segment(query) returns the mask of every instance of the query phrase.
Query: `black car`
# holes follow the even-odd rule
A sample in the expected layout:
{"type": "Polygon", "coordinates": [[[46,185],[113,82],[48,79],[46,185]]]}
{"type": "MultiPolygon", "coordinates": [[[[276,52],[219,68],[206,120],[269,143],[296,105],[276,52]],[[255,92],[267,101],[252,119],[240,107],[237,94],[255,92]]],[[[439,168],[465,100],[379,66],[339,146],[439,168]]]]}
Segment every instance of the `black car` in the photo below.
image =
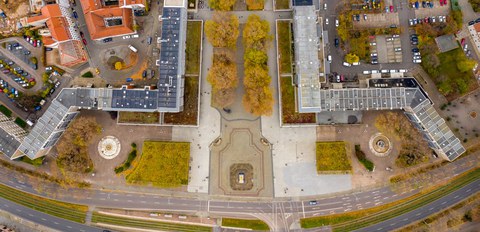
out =
{"type": "Polygon", "coordinates": [[[480,23],[480,18],[479,18],[475,20],[475,23],[480,23]]]}
{"type": "Polygon", "coordinates": [[[359,21],[360,21],[360,15],[358,13],[356,16],[356,20],[359,21]]]}
{"type": "Polygon", "coordinates": [[[426,8],[426,2],[424,1],[422,1],[422,7],[425,8],[426,8]]]}
{"type": "Polygon", "coordinates": [[[418,37],[412,37],[411,40],[413,42],[418,42],[418,37]]]}
{"type": "Polygon", "coordinates": [[[33,64],[33,69],[35,70],[39,69],[38,68],[37,64],[33,64]]]}
{"type": "Polygon", "coordinates": [[[53,49],[49,47],[46,47],[45,50],[48,51],[52,51],[53,49]]]}
{"type": "Polygon", "coordinates": [[[415,52],[419,52],[419,49],[418,48],[414,48],[413,47],[412,52],[417,53],[415,52]]]}
{"type": "Polygon", "coordinates": [[[339,39],[337,38],[336,37],[334,41],[335,47],[338,47],[339,45],[339,39]]]}
{"type": "Polygon", "coordinates": [[[470,21],[468,24],[469,26],[475,24],[475,21],[470,21]]]}
{"type": "Polygon", "coordinates": [[[54,93],[55,92],[55,88],[52,88],[49,93],[50,95],[54,93]]]}
{"type": "Polygon", "coordinates": [[[113,41],[113,39],[111,38],[106,38],[104,39],[103,40],[104,44],[105,43],[113,41]]]}

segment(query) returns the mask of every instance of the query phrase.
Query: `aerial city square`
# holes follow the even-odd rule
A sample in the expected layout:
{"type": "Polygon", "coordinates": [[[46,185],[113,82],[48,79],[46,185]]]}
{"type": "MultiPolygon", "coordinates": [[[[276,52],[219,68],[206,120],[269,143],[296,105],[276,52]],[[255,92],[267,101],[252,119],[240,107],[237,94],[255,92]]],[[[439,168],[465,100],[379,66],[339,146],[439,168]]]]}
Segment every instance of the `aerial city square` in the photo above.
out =
{"type": "Polygon", "coordinates": [[[480,37],[480,0],[4,0],[0,1],[0,231],[215,231],[400,231],[405,232],[480,231],[480,37]]]}

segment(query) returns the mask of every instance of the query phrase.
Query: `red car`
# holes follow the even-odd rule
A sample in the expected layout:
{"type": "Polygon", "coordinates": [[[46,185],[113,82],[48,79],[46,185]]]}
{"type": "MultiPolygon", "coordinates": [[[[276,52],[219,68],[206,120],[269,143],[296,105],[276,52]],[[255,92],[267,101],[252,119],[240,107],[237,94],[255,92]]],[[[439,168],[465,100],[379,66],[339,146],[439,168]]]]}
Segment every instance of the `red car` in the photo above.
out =
{"type": "Polygon", "coordinates": [[[439,0],[440,5],[443,6],[444,5],[444,1],[443,0],[439,0]]]}
{"type": "Polygon", "coordinates": [[[83,44],[86,45],[87,45],[87,43],[86,39],[82,39],[83,44]]]}
{"type": "Polygon", "coordinates": [[[392,4],[390,7],[390,12],[392,12],[393,14],[394,10],[394,6],[392,4]]]}
{"type": "Polygon", "coordinates": [[[37,47],[37,41],[35,40],[33,40],[33,46],[36,47],[37,47]]]}

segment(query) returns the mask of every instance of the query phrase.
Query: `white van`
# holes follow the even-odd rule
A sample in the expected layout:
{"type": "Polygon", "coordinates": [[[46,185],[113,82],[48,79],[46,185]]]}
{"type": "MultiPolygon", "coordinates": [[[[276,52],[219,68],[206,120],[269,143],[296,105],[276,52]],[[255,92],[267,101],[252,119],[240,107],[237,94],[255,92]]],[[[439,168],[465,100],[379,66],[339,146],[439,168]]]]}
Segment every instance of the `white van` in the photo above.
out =
{"type": "Polygon", "coordinates": [[[332,61],[332,56],[330,55],[327,56],[327,60],[330,64],[332,61]]]}
{"type": "Polygon", "coordinates": [[[128,48],[134,52],[137,53],[138,51],[136,48],[131,45],[128,45],[128,48]]]}
{"type": "Polygon", "coordinates": [[[343,65],[347,67],[350,67],[351,65],[351,64],[347,62],[343,62],[343,65]]]}

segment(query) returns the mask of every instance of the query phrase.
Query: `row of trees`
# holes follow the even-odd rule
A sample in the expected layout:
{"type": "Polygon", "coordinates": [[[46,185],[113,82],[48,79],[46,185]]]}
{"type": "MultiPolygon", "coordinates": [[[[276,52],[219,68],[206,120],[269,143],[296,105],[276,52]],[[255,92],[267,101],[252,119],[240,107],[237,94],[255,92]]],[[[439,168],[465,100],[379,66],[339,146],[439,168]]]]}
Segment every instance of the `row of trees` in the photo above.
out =
{"type": "Polygon", "coordinates": [[[223,108],[232,104],[235,99],[235,89],[238,85],[237,67],[234,58],[236,48],[236,44],[239,34],[239,20],[236,16],[226,12],[217,12],[213,14],[212,20],[208,20],[205,24],[205,33],[209,42],[215,47],[213,59],[213,63],[208,72],[207,76],[207,80],[212,86],[212,104],[214,107],[223,108]]]}
{"type": "Polygon", "coordinates": [[[273,90],[270,88],[271,78],[268,73],[268,68],[267,64],[268,58],[266,53],[269,43],[272,38],[270,34],[270,26],[267,20],[263,20],[257,15],[250,15],[247,20],[243,33],[243,42],[245,47],[244,62],[245,74],[244,78],[245,94],[243,98],[243,104],[246,110],[251,113],[258,116],[265,115],[271,115],[273,108],[273,90]]]}
{"type": "Polygon", "coordinates": [[[79,117],[72,122],[63,135],[57,146],[57,150],[58,154],[57,163],[59,167],[66,171],[72,172],[83,173],[90,172],[93,168],[93,163],[88,154],[88,147],[93,137],[101,132],[101,127],[96,121],[94,117],[79,117]]]}
{"type": "MultiPolygon", "coordinates": [[[[221,11],[229,11],[233,10],[233,6],[235,5],[236,1],[237,0],[210,0],[209,3],[210,7],[213,9],[221,11]]],[[[265,0],[246,0],[246,3],[248,10],[263,10],[264,8],[265,0]]]]}

